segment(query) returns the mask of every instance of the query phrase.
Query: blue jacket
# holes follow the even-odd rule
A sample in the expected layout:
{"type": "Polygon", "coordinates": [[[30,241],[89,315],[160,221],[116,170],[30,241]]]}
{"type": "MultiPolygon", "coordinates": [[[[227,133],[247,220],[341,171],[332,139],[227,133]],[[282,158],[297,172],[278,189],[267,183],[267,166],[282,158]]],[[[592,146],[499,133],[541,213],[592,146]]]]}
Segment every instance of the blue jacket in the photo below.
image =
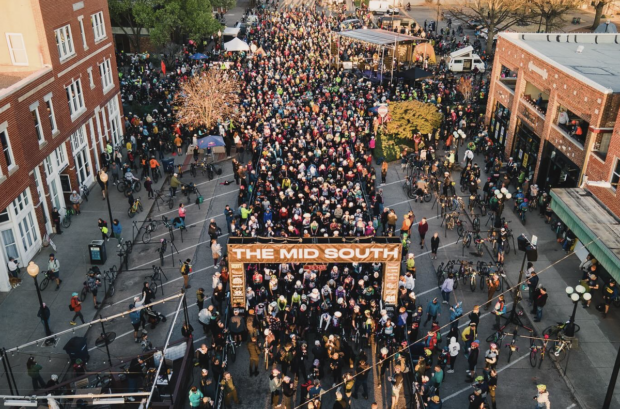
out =
{"type": "Polygon", "coordinates": [[[450,312],[450,321],[453,321],[459,317],[461,317],[463,313],[462,306],[462,302],[460,302],[454,306],[453,307],[450,312]]]}
{"type": "Polygon", "coordinates": [[[435,316],[439,313],[441,313],[441,305],[439,302],[439,300],[435,305],[432,300],[428,302],[427,309],[427,314],[430,314],[431,316],[435,316]]]}
{"type": "Polygon", "coordinates": [[[122,231],[122,227],[120,222],[117,224],[112,223],[112,231],[114,234],[118,234],[120,235],[122,231]]]}
{"type": "Polygon", "coordinates": [[[129,317],[131,321],[132,324],[136,324],[140,323],[140,321],[141,311],[131,311],[133,312],[129,313],[129,317]]]}

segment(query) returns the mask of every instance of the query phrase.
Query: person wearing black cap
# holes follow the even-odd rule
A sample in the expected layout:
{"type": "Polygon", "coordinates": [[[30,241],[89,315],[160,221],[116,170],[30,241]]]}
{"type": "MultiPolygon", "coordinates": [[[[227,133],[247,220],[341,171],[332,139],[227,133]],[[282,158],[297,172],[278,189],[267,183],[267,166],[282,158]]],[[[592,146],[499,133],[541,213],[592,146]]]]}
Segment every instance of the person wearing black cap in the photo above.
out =
{"type": "Polygon", "coordinates": [[[191,288],[191,285],[189,285],[189,274],[191,271],[191,267],[190,265],[191,259],[187,258],[185,261],[181,266],[180,271],[183,277],[184,283],[184,288],[187,289],[191,288]]]}

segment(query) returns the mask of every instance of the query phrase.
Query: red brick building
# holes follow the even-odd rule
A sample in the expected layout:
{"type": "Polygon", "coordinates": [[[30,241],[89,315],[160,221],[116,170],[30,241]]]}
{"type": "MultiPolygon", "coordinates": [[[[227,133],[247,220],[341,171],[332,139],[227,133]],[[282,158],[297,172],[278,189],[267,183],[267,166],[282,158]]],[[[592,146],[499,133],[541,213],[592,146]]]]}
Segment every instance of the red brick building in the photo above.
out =
{"type": "Polygon", "coordinates": [[[0,8],[0,121],[0,190],[0,291],[9,291],[6,263],[9,257],[18,257],[24,266],[40,248],[44,236],[55,232],[51,220],[51,211],[55,206],[63,215],[71,190],[79,190],[79,183],[91,185],[99,168],[100,156],[108,141],[113,144],[120,142],[122,133],[120,90],[107,2],[103,0],[21,0],[1,3],[0,8]]]}
{"type": "Polygon", "coordinates": [[[620,106],[620,34],[539,34],[501,33],[498,39],[487,108],[490,137],[497,143],[504,146],[506,155],[512,157],[531,180],[551,192],[553,209],[566,225],[573,230],[583,245],[600,260],[606,270],[620,278],[620,231],[617,227],[620,214],[620,199],[618,195],[618,183],[620,179],[620,123],[618,119],[620,106]]]}

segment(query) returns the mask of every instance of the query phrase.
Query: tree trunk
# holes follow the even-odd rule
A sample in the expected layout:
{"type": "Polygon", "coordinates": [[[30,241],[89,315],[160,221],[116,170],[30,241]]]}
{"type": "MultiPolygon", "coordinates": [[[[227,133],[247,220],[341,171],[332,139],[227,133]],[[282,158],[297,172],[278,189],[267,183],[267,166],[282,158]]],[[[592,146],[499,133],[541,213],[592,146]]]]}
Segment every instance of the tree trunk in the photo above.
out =
{"type": "Polygon", "coordinates": [[[590,28],[594,30],[600,25],[600,22],[603,10],[605,5],[606,5],[605,1],[600,1],[596,4],[595,9],[595,16],[593,24],[590,28]]]}
{"type": "Polygon", "coordinates": [[[494,34],[494,30],[493,32],[492,27],[489,27],[487,33],[488,35],[486,43],[486,50],[487,55],[489,55],[493,53],[493,45],[494,39],[493,41],[494,34]]]}

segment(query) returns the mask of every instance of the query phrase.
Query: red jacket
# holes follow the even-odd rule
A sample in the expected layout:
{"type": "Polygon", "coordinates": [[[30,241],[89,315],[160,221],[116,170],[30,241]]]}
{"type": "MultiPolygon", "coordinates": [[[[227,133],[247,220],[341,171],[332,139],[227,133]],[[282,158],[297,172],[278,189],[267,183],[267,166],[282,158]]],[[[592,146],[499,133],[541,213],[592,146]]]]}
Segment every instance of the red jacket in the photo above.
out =
{"type": "Polygon", "coordinates": [[[77,296],[71,298],[71,306],[73,307],[73,311],[77,312],[81,311],[82,308],[78,298],[77,296]]]}

